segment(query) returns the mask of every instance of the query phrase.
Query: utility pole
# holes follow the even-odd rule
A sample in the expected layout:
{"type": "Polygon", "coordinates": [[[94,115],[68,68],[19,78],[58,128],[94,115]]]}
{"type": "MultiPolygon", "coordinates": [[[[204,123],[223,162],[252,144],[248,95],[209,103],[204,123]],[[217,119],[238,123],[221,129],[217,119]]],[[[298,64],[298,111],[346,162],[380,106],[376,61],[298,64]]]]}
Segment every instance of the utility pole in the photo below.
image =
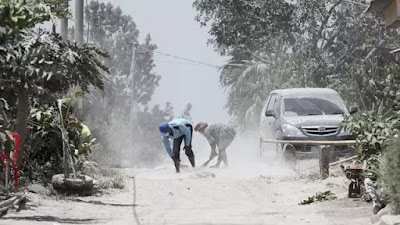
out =
{"type": "Polygon", "coordinates": [[[82,45],[83,43],[83,20],[84,4],[84,0],[75,0],[75,36],[74,38],[78,45],[82,45]]]}
{"type": "MultiPolygon", "coordinates": [[[[62,18],[61,21],[61,29],[60,27],[61,31],[61,36],[64,41],[67,41],[68,39],[68,18],[62,18]]],[[[69,6],[69,0],[66,0],[64,4],[67,9],[69,6]]]]}
{"type": "Polygon", "coordinates": [[[132,47],[132,60],[130,70],[130,81],[131,95],[129,100],[130,104],[130,124],[132,125],[136,118],[136,108],[135,89],[135,79],[136,63],[136,59],[137,43],[135,42],[132,47]]]}
{"type": "MultiPolygon", "coordinates": [[[[84,0],[75,0],[75,29],[74,38],[78,45],[82,45],[83,43],[83,25],[84,19],[83,15],[84,11],[84,0]]],[[[83,108],[83,102],[82,98],[79,98],[78,101],[78,106],[79,110],[82,110],[83,108]]]]}
{"type": "MultiPolygon", "coordinates": [[[[128,134],[131,138],[129,138],[129,143],[128,147],[133,149],[139,146],[135,146],[135,142],[137,141],[136,134],[135,130],[133,128],[137,122],[136,98],[135,85],[136,77],[135,79],[136,69],[136,64],[137,58],[136,60],[137,47],[138,47],[136,42],[134,42],[132,48],[132,54],[130,70],[129,77],[129,87],[131,90],[130,96],[128,98],[128,111],[129,127],[132,129],[129,129],[128,134]]],[[[132,154],[128,156],[128,158],[132,158],[135,156],[132,154]]],[[[123,155],[123,152],[121,152],[121,155],[123,155]]]]}

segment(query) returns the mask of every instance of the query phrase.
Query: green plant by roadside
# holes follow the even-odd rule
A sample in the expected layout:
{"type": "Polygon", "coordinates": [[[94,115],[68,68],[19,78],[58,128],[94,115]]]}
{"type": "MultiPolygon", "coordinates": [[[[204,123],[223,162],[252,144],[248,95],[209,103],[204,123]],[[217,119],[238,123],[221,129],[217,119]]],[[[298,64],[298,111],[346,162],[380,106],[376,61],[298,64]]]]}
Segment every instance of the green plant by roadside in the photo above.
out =
{"type": "Polygon", "coordinates": [[[46,182],[50,180],[52,175],[63,172],[63,146],[69,148],[68,153],[74,160],[74,164],[68,166],[78,168],[85,158],[79,156],[87,154],[90,150],[89,149],[92,145],[80,142],[80,135],[82,128],[78,121],[69,119],[68,116],[72,111],[71,103],[72,99],[68,98],[64,98],[53,104],[38,106],[30,111],[29,124],[29,133],[27,154],[22,169],[30,179],[46,182]],[[80,149],[81,151],[76,152],[75,149],[80,149]]]}
{"type": "Polygon", "coordinates": [[[327,192],[319,192],[314,195],[315,196],[308,197],[308,199],[304,200],[303,201],[298,204],[300,205],[307,205],[318,201],[319,202],[330,200],[334,200],[337,199],[336,195],[333,193],[329,191],[325,191],[327,192]]]}
{"type": "Polygon", "coordinates": [[[392,117],[384,118],[381,113],[379,113],[372,111],[362,113],[358,116],[346,118],[344,122],[348,131],[353,134],[357,135],[356,139],[358,148],[359,155],[359,159],[366,162],[368,175],[371,179],[376,180],[378,171],[380,166],[379,160],[382,154],[386,149],[391,139],[398,131],[397,126],[398,128],[399,121],[396,117],[392,117]]]}
{"type": "Polygon", "coordinates": [[[347,128],[350,133],[358,135],[357,140],[361,160],[367,160],[372,156],[381,154],[389,142],[390,138],[394,136],[397,131],[396,127],[399,122],[397,119],[391,117],[389,118],[385,118],[381,115],[370,111],[371,112],[366,112],[356,117],[348,117],[345,122],[347,128]]]}

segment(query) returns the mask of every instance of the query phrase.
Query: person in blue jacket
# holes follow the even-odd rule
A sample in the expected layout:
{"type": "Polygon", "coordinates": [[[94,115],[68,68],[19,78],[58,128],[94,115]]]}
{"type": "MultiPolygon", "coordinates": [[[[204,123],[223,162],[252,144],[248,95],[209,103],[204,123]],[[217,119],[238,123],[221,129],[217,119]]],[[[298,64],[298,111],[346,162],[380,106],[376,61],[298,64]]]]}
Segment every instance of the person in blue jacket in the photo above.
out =
{"type": "Polygon", "coordinates": [[[180,148],[183,140],[185,144],[184,150],[192,166],[195,167],[195,158],[194,154],[192,150],[192,140],[193,128],[189,120],[183,119],[176,119],[169,122],[164,122],[159,125],[160,134],[166,150],[168,154],[172,159],[174,163],[177,174],[180,172],[180,148]],[[173,141],[173,147],[171,150],[170,139],[174,140],[173,141]]]}

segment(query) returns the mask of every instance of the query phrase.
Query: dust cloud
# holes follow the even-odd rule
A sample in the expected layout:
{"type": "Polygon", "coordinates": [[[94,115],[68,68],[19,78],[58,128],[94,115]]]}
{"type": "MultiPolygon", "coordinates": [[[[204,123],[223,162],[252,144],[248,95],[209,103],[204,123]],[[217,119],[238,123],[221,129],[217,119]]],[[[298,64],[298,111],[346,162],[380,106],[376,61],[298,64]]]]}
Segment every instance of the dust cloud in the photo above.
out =
{"type": "MultiPolygon", "coordinates": [[[[139,177],[151,179],[179,179],[188,178],[199,179],[212,177],[221,178],[246,179],[249,178],[270,177],[284,177],[292,175],[294,171],[280,163],[276,156],[275,150],[271,151],[265,151],[263,159],[260,159],[259,144],[259,138],[256,132],[241,134],[239,133],[234,141],[227,149],[229,166],[227,169],[222,162],[219,169],[209,168],[217,163],[217,157],[205,168],[200,166],[209,158],[211,149],[205,138],[200,134],[195,131],[193,139],[193,150],[195,151],[197,168],[190,168],[190,163],[182,150],[181,155],[182,164],[188,167],[182,169],[180,174],[175,173],[173,164],[170,159],[166,159],[161,163],[152,169],[141,169],[139,177]]],[[[162,148],[163,153],[166,154],[165,150],[162,148]]]]}

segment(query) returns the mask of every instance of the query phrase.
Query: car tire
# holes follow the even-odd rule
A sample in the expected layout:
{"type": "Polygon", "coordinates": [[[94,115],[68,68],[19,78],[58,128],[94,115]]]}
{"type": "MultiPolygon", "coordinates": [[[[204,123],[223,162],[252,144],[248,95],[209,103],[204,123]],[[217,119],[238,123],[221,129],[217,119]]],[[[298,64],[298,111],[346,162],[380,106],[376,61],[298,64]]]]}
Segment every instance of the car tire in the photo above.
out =
{"type": "Polygon", "coordinates": [[[90,191],[93,187],[93,178],[90,177],[85,175],[83,176],[78,176],[74,178],[72,176],[69,178],[64,179],[64,174],[57,174],[52,177],[52,184],[54,189],[62,191],[90,191]]]}
{"type": "Polygon", "coordinates": [[[297,164],[296,149],[292,144],[285,144],[283,147],[282,154],[283,162],[285,166],[287,166],[292,169],[296,169],[297,164]]]}

